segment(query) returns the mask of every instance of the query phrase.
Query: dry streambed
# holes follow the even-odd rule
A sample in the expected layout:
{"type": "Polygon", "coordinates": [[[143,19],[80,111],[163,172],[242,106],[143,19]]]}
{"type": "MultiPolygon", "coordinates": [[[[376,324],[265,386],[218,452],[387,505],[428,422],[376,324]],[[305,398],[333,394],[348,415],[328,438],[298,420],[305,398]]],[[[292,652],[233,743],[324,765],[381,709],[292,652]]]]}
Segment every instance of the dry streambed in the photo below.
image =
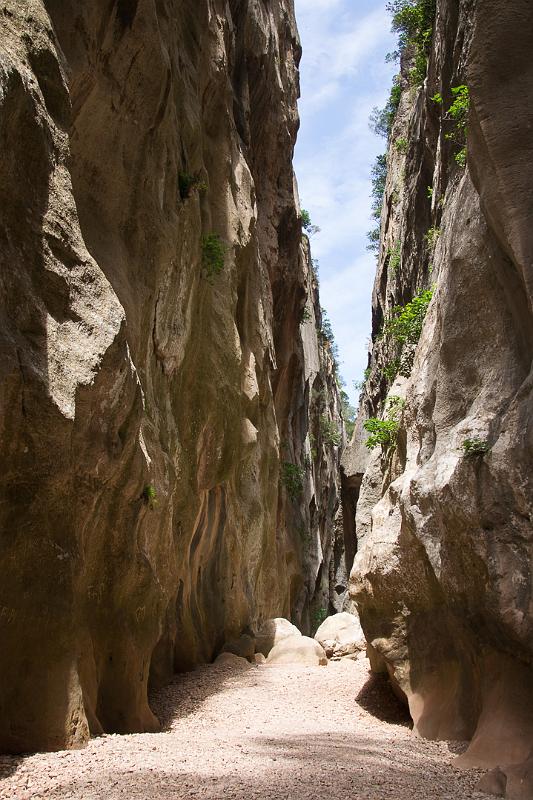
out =
{"type": "Polygon", "coordinates": [[[180,677],[153,697],[153,707],[167,729],[157,734],[106,736],[94,740],[83,750],[0,759],[0,798],[99,798],[159,798],[205,798],[211,800],[230,798],[293,800],[322,797],[356,800],[412,800],[416,798],[447,800],[487,797],[473,790],[480,773],[458,771],[451,765],[457,746],[427,741],[413,736],[402,711],[379,678],[369,676],[367,660],[330,662],[327,667],[210,665],[180,677]]]}

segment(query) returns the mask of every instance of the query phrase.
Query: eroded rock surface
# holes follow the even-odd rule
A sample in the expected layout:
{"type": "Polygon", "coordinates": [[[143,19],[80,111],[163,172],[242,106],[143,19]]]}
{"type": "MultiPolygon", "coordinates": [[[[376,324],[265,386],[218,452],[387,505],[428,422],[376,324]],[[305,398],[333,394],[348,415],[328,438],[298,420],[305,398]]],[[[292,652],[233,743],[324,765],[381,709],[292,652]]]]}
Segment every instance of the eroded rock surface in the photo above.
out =
{"type": "Polygon", "coordinates": [[[461,765],[493,766],[525,762],[533,741],[533,557],[532,414],[533,298],[533,164],[532,115],[533,69],[530,57],[533,23],[530,3],[523,0],[458,3],[439,0],[427,80],[418,90],[408,88],[408,64],[404,56],[401,100],[391,136],[382,223],[382,242],[373,300],[373,348],[370,372],[355,437],[344,461],[345,485],[358,491],[355,521],[358,548],[351,580],[351,593],[358,606],[365,635],[407,697],[417,731],[430,738],[472,739],[461,765]],[[390,311],[431,286],[435,288],[409,377],[398,377],[392,385],[385,373],[393,353],[388,337],[377,337],[390,311]],[[405,399],[395,450],[365,452],[363,420],[381,414],[387,394],[405,399]],[[466,168],[457,163],[458,148],[453,139],[452,88],[466,84],[470,91],[466,168]],[[484,445],[478,455],[465,452],[465,442],[477,439],[484,445]],[[396,249],[402,256],[390,264],[396,249]],[[431,99],[439,92],[443,103],[431,99]]]}
{"type": "Polygon", "coordinates": [[[147,702],[147,686],[214,657],[224,644],[277,615],[287,615],[307,629],[313,612],[329,595],[339,448],[324,437],[322,420],[339,426],[337,391],[330,354],[318,337],[320,306],[307,243],[303,240],[291,161],[297,126],[299,44],[291,0],[262,3],[168,0],[158,4],[135,0],[5,0],[0,9],[0,300],[0,448],[3,470],[0,488],[0,749],[14,752],[80,746],[91,733],[149,731],[159,725],[147,702]]]}

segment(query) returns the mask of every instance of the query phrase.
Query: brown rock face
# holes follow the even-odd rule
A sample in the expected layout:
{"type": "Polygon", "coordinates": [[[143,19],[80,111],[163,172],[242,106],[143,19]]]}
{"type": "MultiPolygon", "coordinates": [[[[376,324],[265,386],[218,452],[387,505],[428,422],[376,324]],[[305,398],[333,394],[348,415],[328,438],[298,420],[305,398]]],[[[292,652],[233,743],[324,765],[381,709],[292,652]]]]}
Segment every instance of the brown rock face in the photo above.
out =
{"type": "Polygon", "coordinates": [[[104,0],[5,0],[0,11],[0,349],[0,447],[3,469],[0,485],[0,750],[17,751],[78,746],[92,733],[153,730],[158,724],[147,703],[147,686],[215,655],[224,644],[275,616],[289,616],[306,629],[314,609],[328,598],[337,490],[338,448],[322,434],[321,418],[340,423],[331,358],[316,336],[321,310],[306,243],[302,241],[291,159],[296,132],[299,46],[291,0],[263,4],[243,2],[104,0]]]}
{"type": "Polygon", "coordinates": [[[391,146],[382,225],[382,246],[374,295],[374,343],[371,378],[361,408],[359,431],[364,418],[379,414],[387,393],[406,398],[394,454],[377,450],[362,456],[361,435],[355,437],[345,461],[346,479],[361,480],[356,516],[358,548],[351,580],[351,593],[358,606],[365,634],[407,696],[417,730],[426,737],[473,740],[462,764],[507,765],[526,761],[533,743],[533,504],[532,465],[533,245],[533,164],[532,115],[533,69],[529,53],[533,34],[533,15],[529,1],[459,3],[439,0],[427,82],[415,92],[404,91],[391,138],[408,140],[407,153],[391,146]],[[378,329],[394,305],[407,303],[419,290],[434,285],[435,291],[416,350],[411,375],[389,383],[382,373],[389,357],[386,339],[377,340],[378,329]],[[453,99],[451,88],[466,84],[470,89],[467,167],[456,164],[449,107],[453,99]],[[396,242],[402,242],[402,264],[391,270],[390,254],[396,242]],[[464,442],[480,438],[485,452],[467,456],[464,442]],[[430,100],[438,91],[443,97],[442,106],[430,100]]]}

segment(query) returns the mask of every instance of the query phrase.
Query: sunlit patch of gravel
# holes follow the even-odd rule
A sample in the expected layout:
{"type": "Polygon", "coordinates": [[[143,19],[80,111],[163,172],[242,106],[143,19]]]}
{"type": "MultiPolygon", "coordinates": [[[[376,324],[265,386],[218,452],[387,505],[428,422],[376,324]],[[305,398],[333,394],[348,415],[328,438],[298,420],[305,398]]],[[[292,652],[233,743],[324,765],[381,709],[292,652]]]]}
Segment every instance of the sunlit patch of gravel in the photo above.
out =
{"type": "Polygon", "coordinates": [[[50,798],[169,800],[200,798],[207,800],[236,799],[308,800],[325,796],[330,800],[462,800],[487,798],[473,789],[481,773],[459,771],[452,766],[458,745],[423,740],[413,735],[404,713],[383,680],[369,676],[367,660],[331,662],[327,667],[223,666],[207,666],[180,677],[152,697],[152,705],[165,727],[160,733],[106,736],[92,740],[85,749],[17,758],[0,757],[0,797],[25,799],[50,798]]]}

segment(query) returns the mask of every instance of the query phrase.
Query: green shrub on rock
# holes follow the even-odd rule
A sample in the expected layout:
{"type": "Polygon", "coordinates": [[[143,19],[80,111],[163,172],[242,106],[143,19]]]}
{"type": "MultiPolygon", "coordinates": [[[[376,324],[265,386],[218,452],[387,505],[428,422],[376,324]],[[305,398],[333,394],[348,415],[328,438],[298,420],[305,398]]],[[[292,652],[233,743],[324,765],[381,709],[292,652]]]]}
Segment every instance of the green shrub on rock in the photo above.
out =
{"type": "Polygon", "coordinates": [[[393,346],[393,357],[382,367],[382,374],[389,382],[393,382],[398,373],[405,377],[409,377],[411,373],[416,346],[420,338],[426,314],[433,295],[433,290],[425,290],[416,295],[412,300],[404,306],[397,306],[393,308],[385,322],[383,329],[379,337],[386,345],[393,346]]]}
{"type": "Polygon", "coordinates": [[[410,84],[417,86],[422,84],[426,76],[428,59],[431,46],[436,9],[436,0],[391,0],[387,5],[387,10],[393,14],[392,30],[400,35],[398,43],[400,53],[409,50],[412,54],[412,67],[410,73],[410,84]]]}
{"type": "Polygon", "coordinates": [[[297,500],[301,495],[303,491],[305,475],[305,470],[298,465],[288,462],[284,462],[281,467],[281,481],[289,496],[293,501],[297,500]]]}
{"type": "Polygon", "coordinates": [[[482,456],[489,452],[491,448],[488,441],[478,438],[470,438],[472,439],[467,439],[462,443],[462,447],[465,456],[482,456]]]}
{"type": "Polygon", "coordinates": [[[439,238],[442,232],[439,227],[431,227],[426,233],[424,238],[430,251],[434,249],[439,238]]]}
{"type": "Polygon", "coordinates": [[[401,154],[406,154],[408,149],[408,140],[404,137],[400,137],[396,139],[394,144],[397,151],[401,154]]]}
{"type": "Polygon", "coordinates": [[[321,608],[315,609],[312,614],[312,621],[315,627],[319,627],[324,621],[328,616],[328,610],[322,606],[321,608]]]}
{"type": "Polygon", "coordinates": [[[195,176],[185,172],[179,172],[178,177],[178,188],[181,201],[184,201],[189,198],[194,190],[198,192],[206,192],[208,187],[205,183],[200,180],[198,176],[195,176]]]}
{"type": "Polygon", "coordinates": [[[380,445],[386,451],[394,448],[396,444],[396,440],[400,424],[400,420],[406,402],[398,396],[390,396],[387,402],[385,415],[384,419],[375,418],[370,418],[363,423],[363,427],[370,435],[365,443],[367,448],[372,449],[380,445]]]}
{"type": "Polygon", "coordinates": [[[153,510],[158,501],[157,498],[157,493],[155,487],[152,484],[146,485],[143,491],[143,498],[146,505],[152,510],[153,510]]]}
{"type": "Polygon", "coordinates": [[[202,264],[209,279],[221,273],[225,264],[226,247],[218,234],[212,233],[202,237],[202,264]]]}
{"type": "Polygon", "coordinates": [[[371,130],[377,135],[387,139],[389,138],[400,103],[402,90],[401,83],[401,75],[396,75],[394,79],[389,98],[385,107],[381,109],[374,107],[370,116],[369,123],[371,130]]]}
{"type": "Polygon", "coordinates": [[[381,420],[377,418],[370,418],[363,423],[364,428],[370,435],[365,443],[367,448],[372,449],[380,445],[386,450],[395,443],[396,437],[399,427],[399,423],[394,420],[381,420]]]}
{"type": "Polygon", "coordinates": [[[433,295],[433,290],[426,290],[413,297],[415,298],[404,306],[398,306],[394,307],[388,319],[386,320],[383,331],[383,336],[392,340],[400,345],[408,343],[417,344],[420,337],[425,317],[433,295]]]}
{"type": "MultiPolygon", "coordinates": [[[[445,139],[449,140],[459,147],[459,150],[455,153],[454,158],[457,164],[462,167],[466,167],[467,155],[467,148],[466,144],[467,136],[467,127],[470,108],[469,87],[464,84],[451,88],[453,101],[443,118],[454,123],[452,131],[445,134],[445,139]]],[[[431,99],[439,105],[443,105],[443,98],[440,93],[436,93],[431,99]]]]}
{"type": "Polygon", "coordinates": [[[388,252],[389,258],[389,270],[391,273],[395,273],[401,265],[402,249],[402,243],[399,241],[394,244],[393,249],[388,252]]]}
{"type": "Polygon", "coordinates": [[[320,418],[320,428],[323,440],[326,445],[333,446],[339,446],[341,442],[341,434],[335,422],[327,417],[327,415],[322,415],[320,418]]]}
{"type": "Polygon", "coordinates": [[[320,232],[320,228],[312,223],[311,218],[309,212],[305,209],[301,209],[301,219],[302,227],[308,236],[312,236],[320,232]]]}

